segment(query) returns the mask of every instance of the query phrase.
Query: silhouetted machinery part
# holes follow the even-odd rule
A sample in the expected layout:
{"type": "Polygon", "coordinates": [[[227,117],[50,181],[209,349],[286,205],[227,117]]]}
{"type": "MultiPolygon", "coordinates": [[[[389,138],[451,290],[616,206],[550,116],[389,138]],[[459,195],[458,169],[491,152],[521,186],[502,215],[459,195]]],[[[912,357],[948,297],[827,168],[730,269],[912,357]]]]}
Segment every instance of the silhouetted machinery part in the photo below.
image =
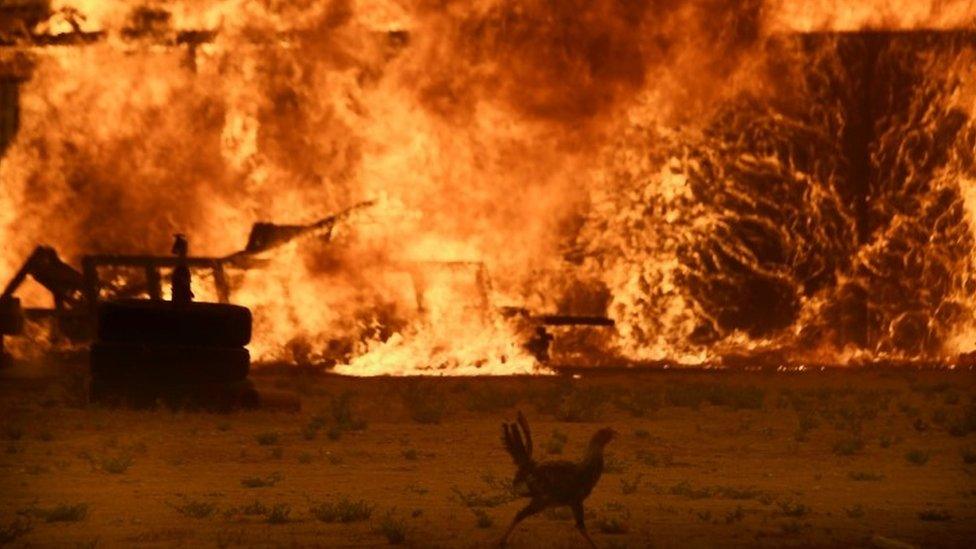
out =
{"type": "Polygon", "coordinates": [[[183,304],[151,300],[121,300],[100,303],[98,307],[97,341],[91,345],[91,400],[108,404],[150,408],[161,400],[171,405],[218,409],[253,407],[257,405],[257,394],[246,380],[250,364],[250,354],[244,346],[251,340],[252,316],[247,308],[230,304],[195,302],[183,304]]]}
{"type": "Polygon", "coordinates": [[[20,335],[23,331],[23,314],[19,298],[4,296],[0,298],[0,366],[5,362],[5,358],[3,340],[3,336],[10,335],[20,335]]]}
{"type": "Polygon", "coordinates": [[[128,343],[150,345],[188,345],[227,348],[242,347],[250,343],[252,316],[250,310],[245,307],[230,304],[197,302],[176,306],[172,302],[131,299],[105,302],[98,306],[97,340],[104,343],[128,343]]]}
{"type": "Polygon", "coordinates": [[[185,345],[152,345],[125,343],[99,343],[92,344],[90,357],[92,377],[107,380],[111,379],[135,384],[164,385],[170,386],[203,383],[230,383],[244,380],[248,375],[250,359],[248,350],[244,348],[228,348],[185,345]]]}

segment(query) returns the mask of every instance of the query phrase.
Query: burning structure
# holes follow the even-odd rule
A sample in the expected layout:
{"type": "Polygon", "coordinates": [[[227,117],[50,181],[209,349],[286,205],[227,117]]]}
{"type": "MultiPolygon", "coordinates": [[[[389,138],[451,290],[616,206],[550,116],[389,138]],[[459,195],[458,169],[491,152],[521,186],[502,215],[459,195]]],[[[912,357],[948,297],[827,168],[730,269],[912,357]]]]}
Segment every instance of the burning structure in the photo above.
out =
{"type": "MultiPolygon", "coordinates": [[[[262,219],[314,227],[316,217],[360,200],[377,201],[320,239],[293,241],[265,251],[263,268],[208,275],[217,289],[211,299],[241,302],[256,313],[251,354],[260,361],[333,362],[343,374],[542,372],[530,348],[550,337],[535,326],[585,322],[598,328],[552,328],[554,359],[592,363],[658,362],[692,364],[843,364],[898,360],[953,364],[973,350],[974,232],[976,225],[976,35],[972,2],[874,3],[858,9],[770,2],[585,3],[509,2],[414,4],[335,1],[283,5],[262,1],[40,2],[5,2],[0,52],[0,239],[0,278],[10,278],[38,242],[53,245],[70,260],[162,249],[172,232],[187,232],[209,258],[232,258],[249,226],[262,219]]],[[[256,224],[247,249],[270,240],[256,224]]],[[[154,274],[139,285],[153,298],[154,274]]],[[[25,302],[44,295],[23,287],[25,302]]],[[[11,342],[14,353],[30,352],[22,342],[11,342]]],[[[50,339],[35,327],[32,342],[50,339]]],[[[108,275],[122,287],[132,277],[108,275]]]]}

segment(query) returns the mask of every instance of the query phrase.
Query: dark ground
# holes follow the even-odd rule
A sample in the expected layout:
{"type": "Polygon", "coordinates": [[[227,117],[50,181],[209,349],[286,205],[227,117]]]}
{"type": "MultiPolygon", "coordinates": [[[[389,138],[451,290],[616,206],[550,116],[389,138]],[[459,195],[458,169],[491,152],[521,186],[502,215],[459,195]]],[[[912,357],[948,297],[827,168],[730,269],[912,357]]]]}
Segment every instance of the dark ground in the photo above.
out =
{"type": "MultiPolygon", "coordinates": [[[[976,377],[973,371],[832,371],[789,374],[667,371],[583,377],[400,379],[364,379],[276,372],[252,376],[261,392],[291,395],[301,403],[301,412],[281,408],[223,414],[166,410],[117,410],[84,404],[84,376],[77,372],[43,373],[21,366],[0,373],[0,538],[18,546],[374,546],[403,536],[405,544],[420,547],[473,547],[494,545],[521,504],[510,499],[505,486],[514,468],[500,445],[499,423],[522,408],[533,426],[538,457],[577,458],[591,433],[608,424],[622,434],[609,446],[608,470],[588,501],[588,525],[601,547],[906,546],[971,547],[976,535],[976,377]]],[[[524,521],[511,539],[514,547],[582,547],[568,512],[553,512],[524,521]]]]}

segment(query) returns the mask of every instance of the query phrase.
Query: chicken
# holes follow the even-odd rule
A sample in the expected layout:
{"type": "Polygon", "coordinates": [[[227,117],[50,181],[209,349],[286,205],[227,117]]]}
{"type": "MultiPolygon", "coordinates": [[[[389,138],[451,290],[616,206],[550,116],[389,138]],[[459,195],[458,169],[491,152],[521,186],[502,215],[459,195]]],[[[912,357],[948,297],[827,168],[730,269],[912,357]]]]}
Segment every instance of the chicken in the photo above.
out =
{"type": "Polygon", "coordinates": [[[578,462],[562,461],[546,461],[537,463],[532,457],[532,440],[528,423],[524,415],[519,411],[516,423],[502,423],[503,443],[517,467],[513,483],[516,494],[531,498],[529,504],[517,513],[501,541],[505,545],[514,528],[523,520],[548,508],[566,506],[572,510],[578,529],[591,547],[595,547],[585,528],[583,503],[600,479],[604,465],[604,448],[617,434],[613,429],[605,428],[596,432],[591,439],[582,460],[578,462]]]}

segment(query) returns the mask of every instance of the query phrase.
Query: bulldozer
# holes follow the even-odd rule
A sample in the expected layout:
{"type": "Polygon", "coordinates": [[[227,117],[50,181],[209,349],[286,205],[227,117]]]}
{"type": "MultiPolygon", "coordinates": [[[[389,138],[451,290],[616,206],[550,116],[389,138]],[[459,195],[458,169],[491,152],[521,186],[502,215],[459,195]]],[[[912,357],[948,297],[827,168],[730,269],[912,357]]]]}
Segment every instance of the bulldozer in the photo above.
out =
{"type": "Polygon", "coordinates": [[[141,298],[157,303],[163,301],[162,270],[175,268],[179,262],[194,270],[210,270],[218,303],[228,304],[231,290],[227,274],[229,270],[243,270],[259,268],[266,262],[261,255],[301,238],[314,236],[329,239],[335,224],[357,211],[374,205],[367,200],[308,224],[290,225],[261,222],[254,224],[244,249],[225,256],[191,256],[183,258],[165,255],[140,255],[100,254],[82,256],[80,271],[62,259],[54,248],[42,245],[35,248],[5,287],[0,297],[0,353],[3,353],[3,337],[23,334],[26,322],[49,322],[53,342],[88,343],[96,336],[99,311],[103,303],[141,298]],[[29,276],[51,294],[53,307],[23,307],[16,293],[29,276]],[[104,271],[125,271],[142,270],[144,277],[125,277],[121,280],[103,278],[104,271]]]}

